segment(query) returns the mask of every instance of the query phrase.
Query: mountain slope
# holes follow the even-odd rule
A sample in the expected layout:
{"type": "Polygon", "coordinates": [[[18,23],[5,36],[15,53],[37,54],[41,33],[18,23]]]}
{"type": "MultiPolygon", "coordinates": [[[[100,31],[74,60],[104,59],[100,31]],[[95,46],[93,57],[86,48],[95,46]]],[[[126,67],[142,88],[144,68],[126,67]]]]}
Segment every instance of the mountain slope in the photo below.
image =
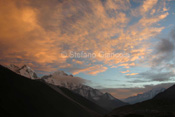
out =
{"type": "Polygon", "coordinates": [[[114,109],[115,108],[122,106],[127,105],[127,104],[117,99],[110,94],[108,93],[103,93],[96,89],[94,89],[88,86],[84,85],[78,85],[77,87],[73,89],[73,91],[83,96],[99,105],[104,108],[110,111],[114,109]]]}
{"type": "Polygon", "coordinates": [[[82,105],[88,108],[89,109],[90,109],[98,113],[102,114],[106,114],[108,111],[104,109],[95,103],[90,101],[82,96],[69,90],[69,89],[63,87],[59,87],[59,89],[61,89],[64,93],[65,94],[70,97],[74,100],[81,104],[82,105]]]}
{"type": "Polygon", "coordinates": [[[94,89],[88,86],[84,85],[81,83],[73,82],[78,78],[76,77],[71,76],[61,71],[58,71],[50,75],[44,76],[40,79],[42,79],[46,82],[51,84],[59,86],[64,87],[71,90],[76,93],[80,95],[97,104],[109,111],[110,111],[115,108],[122,106],[127,105],[127,103],[125,103],[113,97],[111,94],[107,93],[103,93],[96,89],[94,89]],[[69,80],[72,79],[74,80],[69,80]]]}
{"type": "Polygon", "coordinates": [[[1,114],[0,115],[7,116],[15,116],[36,117],[52,117],[56,116],[65,117],[73,117],[71,116],[80,117],[89,117],[100,116],[96,112],[92,111],[78,103],[74,101],[73,101],[62,94],[52,89],[52,88],[45,84],[39,81],[35,80],[31,80],[17,74],[9,70],[2,66],[0,66],[0,90],[1,94],[0,99],[0,110],[1,114]]]}
{"type": "Polygon", "coordinates": [[[139,94],[135,96],[129,97],[123,100],[123,101],[128,103],[133,104],[140,102],[144,102],[143,101],[151,99],[159,93],[164,91],[166,89],[164,88],[156,88],[154,89],[153,89],[147,92],[140,94],[139,94]]]}
{"type": "Polygon", "coordinates": [[[109,115],[109,117],[116,116],[136,115],[145,116],[145,117],[149,116],[160,117],[160,116],[165,117],[174,117],[175,115],[175,85],[173,85],[173,86],[164,91],[165,92],[160,93],[153,98],[153,99],[139,103],[132,105],[126,106],[113,110],[109,115]]]}

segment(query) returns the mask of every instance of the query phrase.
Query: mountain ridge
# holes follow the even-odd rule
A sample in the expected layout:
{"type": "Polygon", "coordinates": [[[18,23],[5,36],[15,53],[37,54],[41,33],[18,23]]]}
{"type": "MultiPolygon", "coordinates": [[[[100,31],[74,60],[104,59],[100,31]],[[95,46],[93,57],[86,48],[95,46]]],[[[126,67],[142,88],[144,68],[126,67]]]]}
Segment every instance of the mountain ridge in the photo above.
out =
{"type": "Polygon", "coordinates": [[[38,79],[43,81],[46,83],[51,84],[57,86],[66,88],[78,94],[95,103],[105,109],[109,111],[113,110],[115,108],[129,104],[124,102],[112,96],[111,94],[107,93],[103,93],[97,89],[95,89],[89,86],[83,84],[84,82],[83,78],[75,77],[73,75],[69,75],[63,71],[56,70],[58,71],[51,73],[53,74],[46,75],[40,78],[31,76],[35,74],[36,74],[29,66],[25,65],[24,65],[21,67],[16,66],[11,64],[8,68],[16,73],[29,78],[33,80],[34,80],[38,79]],[[31,72],[28,72],[29,71],[31,72]]]}
{"type": "Polygon", "coordinates": [[[138,103],[131,105],[125,106],[115,109],[111,112],[109,113],[107,117],[120,116],[120,117],[131,116],[136,116],[153,117],[174,117],[175,115],[175,84],[164,91],[158,94],[152,99],[138,103]]]}
{"type": "Polygon", "coordinates": [[[98,90],[88,86],[81,83],[78,83],[72,82],[72,80],[67,81],[63,79],[63,75],[66,78],[73,78],[75,77],[71,75],[71,76],[65,73],[57,71],[58,72],[56,72],[52,74],[43,76],[41,79],[44,79],[45,82],[58,86],[64,87],[71,90],[76,93],[82,96],[99,105],[109,111],[115,108],[122,106],[127,105],[127,103],[125,103],[114,97],[111,94],[107,93],[102,93],[102,92],[98,90]]]}
{"type": "Polygon", "coordinates": [[[6,67],[8,68],[14,72],[21,75],[31,79],[37,79],[38,77],[36,73],[35,74],[34,70],[29,67],[30,66],[24,65],[20,67],[13,64],[11,64],[8,66],[6,67]]]}
{"type": "Polygon", "coordinates": [[[158,94],[164,91],[165,89],[166,88],[158,87],[160,88],[155,88],[141,94],[137,94],[136,96],[132,96],[124,99],[122,101],[126,102],[130,104],[135,104],[136,103],[145,101],[151,99],[158,94]]]}

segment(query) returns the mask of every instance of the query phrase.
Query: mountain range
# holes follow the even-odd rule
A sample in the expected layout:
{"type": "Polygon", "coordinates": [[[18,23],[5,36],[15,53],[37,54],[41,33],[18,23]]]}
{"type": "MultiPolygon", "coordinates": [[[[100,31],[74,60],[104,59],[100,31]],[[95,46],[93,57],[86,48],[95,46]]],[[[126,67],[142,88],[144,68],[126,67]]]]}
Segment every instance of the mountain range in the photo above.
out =
{"type": "Polygon", "coordinates": [[[151,99],[155,96],[161,92],[162,92],[166,89],[165,88],[159,87],[157,88],[155,88],[151,90],[141,94],[137,94],[136,96],[132,96],[122,100],[122,101],[126,102],[130,104],[135,104],[136,103],[145,101],[151,99]]]}
{"type": "Polygon", "coordinates": [[[0,89],[1,93],[0,100],[0,116],[5,117],[19,116],[32,117],[53,117],[55,116],[66,117],[121,117],[174,117],[175,115],[175,85],[174,85],[167,89],[161,88],[157,88],[136,96],[130,97],[125,99],[125,101],[132,104],[125,103],[117,99],[108,93],[103,93],[96,89],[90,87],[83,84],[80,78],[69,75],[62,71],[58,71],[53,73],[49,75],[46,75],[41,78],[37,77],[36,73],[31,68],[26,65],[20,67],[13,65],[8,66],[8,68],[0,65],[0,89]],[[80,80],[80,82],[74,82],[75,79],[80,80]]]}
{"type": "Polygon", "coordinates": [[[73,75],[69,75],[62,71],[58,71],[54,73],[49,75],[44,76],[40,79],[44,79],[44,81],[48,83],[53,85],[58,86],[64,87],[84,97],[89,100],[110,111],[115,108],[122,106],[127,105],[127,103],[125,103],[117,99],[110,94],[108,93],[102,93],[102,92],[98,90],[85,85],[81,83],[73,82],[72,80],[70,81],[64,80],[61,78],[65,77],[65,79],[69,79],[70,77],[74,77],[73,75]],[[60,80],[61,79],[63,80],[60,80]]]}
{"type": "Polygon", "coordinates": [[[37,74],[33,71],[35,70],[32,70],[29,66],[25,65],[24,65],[20,67],[13,64],[11,64],[8,66],[6,67],[8,68],[16,73],[31,79],[36,79],[38,78],[37,74]]]}
{"type": "Polygon", "coordinates": [[[115,109],[111,112],[105,117],[127,117],[129,116],[138,117],[136,116],[141,117],[175,117],[175,85],[172,86],[164,91],[158,94],[153,98],[152,99],[131,105],[124,106],[119,108],[115,109]]]}
{"type": "Polygon", "coordinates": [[[53,85],[58,86],[64,87],[84,97],[89,100],[110,111],[115,108],[122,106],[127,105],[127,103],[125,103],[117,99],[110,94],[108,93],[102,93],[102,92],[98,90],[88,86],[81,83],[74,82],[71,80],[63,80],[63,77],[65,77],[65,79],[70,79],[70,77],[73,77],[74,80],[74,76],[73,75],[69,75],[62,71],[57,71],[52,74],[44,76],[40,79],[44,79],[44,81],[48,83],[53,85]]]}
{"type": "Polygon", "coordinates": [[[39,80],[33,80],[20,75],[2,66],[0,66],[0,90],[1,94],[0,99],[0,116],[3,117],[12,117],[16,116],[31,117],[52,117],[56,116],[63,117],[101,117],[104,113],[108,112],[106,110],[94,103],[81,96],[76,94],[70,90],[58,87],[56,87],[53,85],[49,85],[39,80]]]}
{"type": "Polygon", "coordinates": [[[102,93],[102,92],[98,90],[83,84],[76,81],[76,79],[81,80],[81,78],[74,77],[73,75],[69,75],[63,71],[57,71],[49,75],[46,75],[40,78],[38,78],[35,72],[29,66],[25,65],[24,65],[21,67],[16,66],[11,64],[8,68],[16,73],[31,79],[37,79],[41,80],[46,83],[54,86],[67,88],[75,93],[80,95],[91,101],[95,103],[106,110],[110,111],[114,109],[115,108],[122,106],[127,105],[127,103],[123,102],[118,99],[117,99],[110,94],[108,93],[102,93]]]}

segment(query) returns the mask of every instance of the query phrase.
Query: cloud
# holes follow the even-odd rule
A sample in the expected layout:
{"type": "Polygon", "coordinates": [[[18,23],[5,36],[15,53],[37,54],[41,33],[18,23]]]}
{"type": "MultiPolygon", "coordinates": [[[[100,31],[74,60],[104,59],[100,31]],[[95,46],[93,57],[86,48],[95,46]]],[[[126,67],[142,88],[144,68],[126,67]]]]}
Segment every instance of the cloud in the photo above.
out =
{"type": "Polygon", "coordinates": [[[154,23],[158,22],[163,19],[167,17],[169,14],[167,11],[166,13],[152,17],[153,18],[149,18],[145,17],[143,18],[139,21],[142,26],[146,26],[151,25],[154,23]]]}
{"type": "Polygon", "coordinates": [[[135,63],[124,63],[119,65],[120,66],[124,66],[125,68],[129,68],[131,66],[135,66],[135,63]]]}
{"type": "Polygon", "coordinates": [[[170,66],[172,66],[174,64],[174,60],[173,59],[175,56],[175,44],[174,29],[172,29],[172,30],[169,37],[160,39],[159,43],[156,46],[153,52],[154,55],[153,55],[151,63],[152,63],[152,66],[157,68],[158,66],[159,68],[160,69],[166,69],[172,71],[171,67],[167,67],[170,66]]]}
{"type": "Polygon", "coordinates": [[[174,69],[174,66],[173,65],[167,66],[165,67],[170,69],[168,71],[162,70],[162,71],[155,69],[157,68],[149,70],[144,72],[138,73],[136,73],[126,74],[128,78],[132,78],[132,80],[128,82],[137,83],[151,82],[155,81],[162,82],[174,82],[175,78],[175,72],[171,69],[174,69]]]}
{"type": "Polygon", "coordinates": [[[81,61],[73,59],[72,62],[73,62],[77,64],[83,64],[83,61],[81,61]]]}
{"type": "Polygon", "coordinates": [[[163,12],[157,8],[157,1],[145,1],[137,8],[141,10],[133,10],[137,15],[137,12],[144,12],[144,14],[140,14],[140,18],[137,22],[130,24],[131,20],[136,17],[131,12],[132,10],[130,2],[127,0],[122,1],[114,0],[113,1],[109,0],[105,1],[83,0],[79,1],[75,0],[36,0],[24,0],[26,1],[11,0],[6,1],[0,1],[0,16],[1,20],[0,37],[1,38],[0,43],[1,44],[0,51],[1,56],[0,59],[1,64],[7,64],[11,63],[20,64],[28,64],[40,72],[47,71],[51,72],[56,69],[64,69],[75,74],[82,73],[90,74],[94,75],[107,70],[105,66],[114,67],[122,66],[126,68],[136,65],[135,62],[139,60],[143,60],[145,55],[149,54],[148,48],[150,47],[149,44],[143,41],[155,36],[161,32],[164,28],[164,27],[154,25],[168,16],[168,12],[163,12]],[[103,57],[97,56],[94,58],[85,58],[82,60],[68,56],[61,56],[62,51],[69,53],[70,51],[79,52],[83,51],[93,53],[97,55],[102,51],[105,53],[115,53],[121,56],[103,57]],[[156,7],[154,16],[147,14],[150,11],[156,7]]]}
{"type": "Polygon", "coordinates": [[[77,70],[72,71],[72,72],[74,75],[78,74],[82,72],[82,73],[94,75],[99,73],[102,72],[106,71],[108,68],[102,65],[96,65],[91,67],[90,67],[77,70]]]}
{"type": "Polygon", "coordinates": [[[165,82],[173,82],[175,77],[175,64],[174,60],[175,54],[175,44],[174,27],[170,32],[167,37],[159,38],[158,37],[158,42],[156,44],[152,44],[153,46],[152,52],[146,55],[147,61],[143,61],[146,63],[151,67],[149,70],[145,72],[141,72],[134,76],[126,76],[129,77],[138,78],[142,78],[146,80],[152,81],[165,82]]]}
{"type": "Polygon", "coordinates": [[[133,73],[129,74],[125,74],[128,76],[131,76],[139,74],[137,73],[133,73]]]}
{"type": "Polygon", "coordinates": [[[157,72],[159,73],[152,72],[148,71],[150,72],[143,72],[139,74],[138,73],[138,77],[139,77],[151,80],[152,81],[166,81],[171,80],[171,78],[175,76],[175,73],[171,72],[157,72]]]}
{"type": "Polygon", "coordinates": [[[24,1],[20,2],[13,0],[15,1],[9,0],[11,1],[2,1],[1,8],[1,16],[2,21],[1,23],[2,27],[0,28],[1,38],[0,42],[2,46],[1,46],[0,50],[1,54],[1,59],[4,59],[5,64],[12,63],[16,63],[21,64],[25,63],[34,64],[36,63],[44,66],[44,64],[56,62],[56,61],[60,63],[66,61],[57,54],[58,51],[55,49],[51,49],[55,47],[54,42],[44,30],[38,23],[38,10],[30,6],[29,1],[24,1]]]}
{"type": "Polygon", "coordinates": [[[127,70],[125,71],[121,71],[121,73],[126,73],[131,71],[127,70]]]}
{"type": "Polygon", "coordinates": [[[171,35],[172,40],[175,40],[175,27],[173,30],[172,28],[171,35]]]}
{"type": "Polygon", "coordinates": [[[145,2],[144,0],[142,7],[143,7],[142,12],[146,12],[150,10],[151,8],[152,10],[152,7],[159,1],[157,0],[146,0],[145,2]]]}
{"type": "Polygon", "coordinates": [[[157,53],[167,53],[168,51],[168,53],[173,51],[174,49],[174,44],[169,41],[171,40],[166,39],[162,39],[158,46],[157,47],[157,53]]]}
{"type": "Polygon", "coordinates": [[[165,12],[169,10],[166,8],[166,1],[152,0],[146,0],[142,1],[139,1],[141,2],[135,1],[134,2],[141,4],[140,6],[133,9],[131,9],[131,13],[132,15],[137,17],[141,15],[143,16],[150,15],[158,14],[156,13],[160,11],[165,12]]]}

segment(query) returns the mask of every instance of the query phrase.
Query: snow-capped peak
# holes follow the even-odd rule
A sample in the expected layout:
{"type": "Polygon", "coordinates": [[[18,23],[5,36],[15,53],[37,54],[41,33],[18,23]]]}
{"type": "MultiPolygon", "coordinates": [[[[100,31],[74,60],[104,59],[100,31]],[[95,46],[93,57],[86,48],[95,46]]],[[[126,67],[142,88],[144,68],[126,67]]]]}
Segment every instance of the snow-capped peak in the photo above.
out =
{"type": "Polygon", "coordinates": [[[86,81],[84,79],[77,77],[72,76],[74,75],[69,75],[63,71],[57,71],[49,75],[43,76],[42,79],[43,79],[48,83],[58,86],[62,86],[68,88],[68,87],[72,87],[76,86],[80,84],[82,84],[86,81]]]}
{"type": "Polygon", "coordinates": [[[17,73],[19,72],[20,67],[17,66],[13,64],[9,64],[11,65],[7,66],[9,69],[17,73]]]}
{"type": "Polygon", "coordinates": [[[67,74],[63,71],[57,71],[53,73],[52,76],[56,76],[54,77],[61,76],[68,76],[68,74],[67,74]]]}
{"type": "Polygon", "coordinates": [[[16,73],[17,73],[28,78],[33,79],[37,79],[38,78],[35,72],[34,73],[34,69],[33,71],[29,66],[25,65],[24,65],[21,67],[11,64],[8,66],[8,68],[16,73]]]}
{"type": "MultiPolygon", "coordinates": [[[[94,89],[90,87],[83,84],[84,80],[84,79],[77,77],[72,76],[74,75],[69,75],[65,73],[62,71],[57,71],[55,72],[54,73],[47,76],[43,76],[42,79],[43,79],[48,83],[59,86],[67,88],[83,96],[84,97],[89,98],[93,98],[91,99],[97,100],[103,95],[105,94],[96,89],[94,89]]],[[[111,96],[107,96],[108,99],[111,96]]]]}

